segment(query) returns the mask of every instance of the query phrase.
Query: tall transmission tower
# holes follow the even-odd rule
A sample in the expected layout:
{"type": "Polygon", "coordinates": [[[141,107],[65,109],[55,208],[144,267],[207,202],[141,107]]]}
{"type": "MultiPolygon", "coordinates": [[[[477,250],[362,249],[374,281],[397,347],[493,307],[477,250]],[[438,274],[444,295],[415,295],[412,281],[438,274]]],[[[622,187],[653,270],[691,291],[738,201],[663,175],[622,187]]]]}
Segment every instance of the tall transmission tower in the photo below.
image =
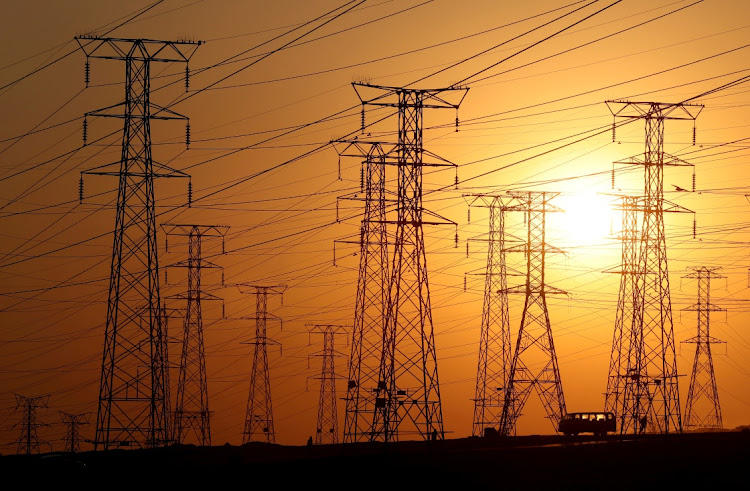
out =
{"type": "Polygon", "coordinates": [[[506,254],[505,214],[508,209],[504,201],[508,196],[480,194],[464,196],[470,207],[488,208],[489,212],[489,230],[485,239],[480,239],[487,242],[487,257],[485,270],[481,274],[485,277],[483,307],[481,323],[472,430],[472,436],[483,436],[487,429],[499,430],[500,428],[511,361],[511,342],[507,279],[506,254]]]}
{"type": "Polygon", "coordinates": [[[423,110],[432,108],[453,109],[457,111],[468,89],[459,88],[429,89],[412,89],[364,84],[352,84],[363,106],[398,108],[398,141],[395,148],[395,163],[390,153],[386,161],[397,165],[397,220],[388,222],[396,225],[386,316],[386,322],[376,396],[376,407],[371,433],[371,440],[398,441],[401,435],[417,435],[424,439],[444,439],[443,420],[423,230],[423,225],[454,223],[423,209],[422,194],[422,182],[423,168],[431,166],[456,166],[424,150],[423,145],[423,110]],[[424,162],[424,154],[436,159],[437,163],[424,162]],[[425,213],[432,218],[424,219],[425,213]]]}
{"type": "Polygon", "coordinates": [[[256,298],[256,317],[243,317],[243,319],[255,319],[255,337],[248,342],[254,345],[253,360],[250,376],[250,384],[247,408],[243,434],[243,443],[254,441],[265,441],[269,443],[275,443],[275,438],[270,381],[268,363],[267,344],[280,344],[267,337],[267,323],[269,319],[281,322],[280,318],[268,313],[267,304],[269,295],[282,295],[286,288],[286,285],[264,286],[243,283],[237,285],[242,293],[254,294],[256,298]]]}
{"type": "MultiPolygon", "coordinates": [[[[169,348],[169,344],[178,344],[182,347],[182,340],[170,335],[169,332],[169,325],[170,319],[178,319],[184,322],[184,316],[185,312],[184,308],[167,307],[166,299],[162,299],[162,319],[163,340],[162,344],[163,352],[163,357],[166,375],[165,376],[168,381],[165,385],[165,400],[170,401],[170,408],[172,400],[171,396],[172,378],[172,371],[175,367],[170,363],[169,348]]],[[[174,413],[168,420],[167,430],[166,433],[172,443],[176,441],[174,430],[175,429],[174,420],[174,413]]]]}
{"type": "Polygon", "coordinates": [[[164,224],[162,227],[168,240],[169,236],[187,237],[188,249],[188,258],[165,267],[165,277],[169,267],[187,268],[187,291],[167,298],[174,300],[186,301],[177,393],[174,414],[174,440],[178,443],[196,443],[202,446],[211,446],[210,419],[203,331],[202,300],[220,300],[222,299],[202,289],[202,269],[222,269],[218,265],[201,257],[204,239],[218,238],[222,239],[222,254],[224,250],[224,237],[230,227],[213,225],[198,225],[164,224]]]}
{"type": "Polygon", "coordinates": [[[385,153],[380,142],[364,143],[354,140],[346,142],[347,146],[339,155],[346,156],[364,157],[361,170],[361,191],[364,195],[364,211],[357,243],[360,250],[359,268],[347,387],[343,439],[344,443],[353,443],[370,440],[375,412],[376,396],[386,319],[388,287],[388,242],[386,226],[386,196],[385,153]]]}
{"type": "Polygon", "coordinates": [[[13,426],[20,429],[20,434],[17,444],[17,454],[36,454],[40,453],[40,444],[45,442],[39,439],[37,428],[41,426],[47,426],[37,420],[37,409],[48,407],[49,395],[31,397],[15,394],[16,402],[16,411],[22,410],[22,421],[13,426]]]}
{"type": "Polygon", "coordinates": [[[66,425],[65,452],[70,453],[76,453],[80,452],[80,425],[89,424],[89,413],[73,414],[60,411],[61,422],[66,425]]]}
{"type": "Polygon", "coordinates": [[[151,62],[187,62],[201,43],[105,38],[84,36],[75,38],[87,57],[87,84],[89,58],[122,60],[125,65],[125,101],[107,108],[87,113],[84,122],[84,143],[86,143],[87,116],[115,117],[124,120],[121,158],[119,162],[103,165],[85,172],[87,174],[116,176],[119,181],[106,323],[94,448],[157,446],[166,444],[169,439],[169,401],[165,396],[168,381],[163,357],[165,353],[159,284],[154,195],[154,179],[158,177],[188,177],[185,174],[153,161],[151,149],[151,120],[187,119],[150,101],[151,62]]]}
{"type": "Polygon", "coordinates": [[[711,280],[724,277],[716,272],[721,268],[696,267],[691,274],[683,277],[698,280],[698,302],[682,310],[697,311],[697,335],[682,342],[695,344],[696,348],[686,406],[685,427],[694,429],[703,428],[723,428],[723,423],[712,357],[711,345],[725,342],[710,336],[710,312],[726,310],[711,303],[710,290],[711,280]]]}
{"type": "Polygon", "coordinates": [[[547,305],[546,298],[547,294],[564,294],[564,292],[547,284],[545,278],[546,253],[560,251],[547,243],[545,237],[546,213],[561,211],[549,203],[558,193],[544,192],[519,192],[509,194],[513,198],[508,209],[525,213],[527,224],[527,238],[526,243],[509,249],[510,252],[523,252],[526,259],[526,284],[509,288],[507,293],[520,293],[526,296],[515,348],[511,363],[501,421],[501,434],[508,435],[515,434],[517,422],[532,390],[536,391],[552,424],[557,432],[557,423],[565,414],[566,408],[547,305]],[[541,365],[541,369],[534,369],[536,365],[541,365]]]}
{"type": "Polygon", "coordinates": [[[622,397],[621,433],[644,431],[659,433],[680,432],[682,427],[668,269],[664,220],[664,212],[691,212],[664,199],[663,190],[664,167],[691,165],[664,152],[664,129],[666,120],[695,120],[703,108],[703,105],[650,102],[607,101],[607,105],[615,118],[645,119],[645,153],[617,163],[642,165],[644,169],[644,194],[641,208],[643,223],[641,229],[636,286],[633,331],[622,397]]]}
{"type": "Polygon", "coordinates": [[[636,280],[638,272],[638,211],[640,198],[629,196],[620,196],[621,203],[619,207],[622,214],[622,226],[620,237],[622,251],[621,268],[609,272],[620,274],[620,285],[610,360],[605,397],[604,410],[613,413],[622,427],[627,414],[621,413],[625,385],[627,378],[627,371],[633,338],[634,329],[635,311],[637,303],[636,292],[636,280]]]}
{"type": "Polygon", "coordinates": [[[335,357],[347,357],[344,353],[336,350],[334,342],[336,335],[347,335],[347,326],[324,324],[308,324],[310,334],[319,334],[323,336],[323,349],[309,356],[321,358],[321,371],[319,376],[310,378],[320,381],[319,402],[315,441],[315,445],[339,443],[338,427],[338,418],[336,398],[336,380],[341,378],[335,373],[335,357]]]}

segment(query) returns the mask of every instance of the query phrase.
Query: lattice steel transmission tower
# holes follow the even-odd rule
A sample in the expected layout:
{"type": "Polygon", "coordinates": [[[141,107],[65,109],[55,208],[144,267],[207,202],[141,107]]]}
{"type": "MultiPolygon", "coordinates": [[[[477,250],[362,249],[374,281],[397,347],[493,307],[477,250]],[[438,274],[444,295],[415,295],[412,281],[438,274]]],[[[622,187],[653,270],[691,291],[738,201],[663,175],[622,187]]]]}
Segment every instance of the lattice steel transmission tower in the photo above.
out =
{"type": "Polygon", "coordinates": [[[607,101],[607,105],[615,118],[645,119],[645,153],[617,163],[643,165],[645,186],[641,209],[643,222],[641,227],[636,285],[636,301],[634,326],[623,391],[621,422],[621,433],[644,431],[659,433],[680,432],[682,427],[678,382],[666,248],[666,240],[663,216],[665,212],[691,212],[664,199],[663,190],[664,167],[691,165],[664,152],[664,128],[666,120],[695,120],[703,108],[702,105],[649,102],[607,101]]]}
{"type": "Polygon", "coordinates": [[[202,446],[211,446],[211,440],[203,326],[203,319],[201,302],[205,300],[213,301],[222,299],[202,289],[202,269],[222,269],[218,265],[203,258],[202,250],[204,239],[220,238],[222,242],[222,254],[224,250],[224,239],[229,227],[214,225],[163,224],[162,227],[168,240],[169,236],[178,236],[187,238],[188,259],[165,266],[165,277],[169,267],[187,268],[187,291],[167,298],[186,302],[178,382],[174,414],[174,434],[173,438],[176,443],[195,443],[202,446]]]}
{"type": "Polygon", "coordinates": [[[76,453],[80,452],[80,431],[79,427],[82,425],[89,424],[89,413],[73,414],[60,411],[61,422],[66,425],[65,452],[70,453],[76,453]]]}
{"type": "MultiPolygon", "coordinates": [[[[172,403],[171,390],[173,379],[171,373],[175,367],[170,363],[169,344],[178,344],[182,347],[182,340],[169,334],[169,327],[170,319],[178,319],[184,323],[184,316],[185,312],[184,308],[167,307],[166,299],[162,299],[162,326],[164,343],[162,343],[163,349],[163,357],[166,374],[166,378],[170,382],[165,384],[165,399],[170,401],[170,408],[172,403]]],[[[171,443],[175,443],[174,424],[173,412],[168,420],[167,431],[166,433],[169,437],[171,443]]]]}
{"type": "Polygon", "coordinates": [[[507,249],[511,252],[523,252],[526,259],[526,284],[509,288],[507,293],[520,293],[526,296],[515,348],[511,363],[500,426],[501,435],[515,434],[517,422],[532,390],[536,391],[555,430],[559,421],[565,414],[566,408],[547,305],[546,296],[550,294],[566,293],[547,284],[545,278],[546,253],[560,251],[545,242],[546,213],[561,211],[549,203],[558,193],[540,192],[518,192],[510,194],[512,199],[508,210],[525,212],[527,224],[527,238],[525,244],[507,249]],[[537,370],[531,367],[539,364],[543,367],[537,370]]]}
{"type": "Polygon", "coordinates": [[[269,443],[275,443],[275,438],[270,381],[268,363],[267,344],[280,344],[267,337],[267,326],[268,320],[275,320],[281,323],[281,319],[268,313],[267,304],[269,295],[282,295],[286,288],[286,285],[264,286],[243,283],[237,285],[242,293],[254,294],[256,298],[256,317],[243,317],[243,319],[255,319],[255,337],[248,342],[254,345],[253,360],[250,376],[250,384],[247,408],[243,434],[243,443],[254,441],[265,441],[269,443]]]}
{"type": "Polygon", "coordinates": [[[153,161],[151,147],[151,120],[188,119],[150,101],[150,67],[153,62],[188,62],[200,43],[106,38],[84,36],[75,38],[87,56],[87,84],[88,80],[88,60],[92,58],[125,61],[125,99],[122,103],[87,113],[84,122],[84,143],[86,142],[87,118],[93,116],[120,118],[124,120],[121,158],[118,162],[97,167],[83,173],[118,177],[119,182],[100,388],[94,445],[96,449],[135,446],[139,447],[165,445],[169,439],[169,400],[165,397],[167,380],[164,353],[157,252],[154,192],[154,179],[158,177],[188,177],[185,174],[153,161]]]}
{"type": "Polygon", "coordinates": [[[20,429],[20,435],[17,444],[17,454],[36,454],[40,453],[40,444],[45,442],[38,437],[38,427],[47,425],[38,421],[37,414],[38,409],[48,407],[49,395],[31,397],[15,394],[16,402],[15,411],[22,410],[22,421],[12,426],[20,429]]]}
{"type": "Polygon", "coordinates": [[[424,439],[444,439],[444,431],[423,231],[423,225],[454,223],[424,209],[422,199],[422,182],[423,168],[430,166],[456,166],[424,150],[423,145],[423,109],[437,108],[457,110],[468,89],[459,88],[429,89],[412,89],[364,84],[352,84],[363,106],[398,108],[398,140],[394,152],[389,152],[385,162],[397,165],[397,219],[386,221],[396,226],[387,302],[386,323],[376,395],[376,405],[371,434],[371,440],[398,441],[400,435],[417,435],[424,439]],[[424,162],[425,154],[436,159],[436,163],[424,162]],[[433,217],[425,221],[424,214],[433,217]]]}
{"type": "Polygon", "coordinates": [[[465,196],[469,207],[480,207],[489,209],[489,230],[485,239],[480,239],[487,242],[487,258],[485,270],[481,274],[485,278],[484,293],[474,404],[472,436],[483,436],[486,429],[500,430],[511,359],[511,342],[507,279],[506,252],[505,214],[508,208],[503,200],[508,200],[508,196],[480,194],[465,196]]]}
{"type": "Polygon", "coordinates": [[[343,378],[337,375],[335,371],[335,358],[347,356],[343,353],[336,350],[334,342],[336,335],[348,335],[347,326],[324,324],[307,324],[310,335],[319,334],[323,336],[323,349],[308,356],[321,358],[321,371],[319,376],[309,378],[320,381],[319,402],[315,441],[315,445],[328,444],[339,444],[337,407],[336,398],[336,380],[343,378]]]}
{"type": "Polygon", "coordinates": [[[339,155],[363,158],[360,193],[363,193],[364,211],[357,243],[360,250],[359,270],[349,365],[343,438],[343,443],[353,443],[370,440],[372,436],[372,425],[375,412],[376,396],[386,319],[388,283],[388,240],[386,226],[386,196],[385,155],[383,147],[378,141],[369,143],[351,140],[339,155]]]}
{"type": "Polygon", "coordinates": [[[620,268],[609,272],[620,274],[620,284],[607,383],[605,394],[604,410],[614,413],[622,428],[626,414],[621,413],[624,391],[631,352],[634,330],[635,310],[637,305],[636,290],[636,280],[638,273],[638,210],[641,206],[639,202],[641,198],[629,196],[621,196],[619,208],[622,214],[622,228],[620,234],[622,256],[620,268]]]}
{"type": "Polygon", "coordinates": [[[696,267],[691,274],[683,277],[698,280],[698,302],[682,310],[697,312],[697,335],[682,342],[695,344],[696,348],[693,366],[687,398],[685,424],[686,428],[723,428],[721,410],[716,382],[711,349],[711,345],[725,342],[710,336],[710,313],[725,310],[711,303],[710,290],[711,280],[725,277],[716,272],[721,268],[696,267]]]}

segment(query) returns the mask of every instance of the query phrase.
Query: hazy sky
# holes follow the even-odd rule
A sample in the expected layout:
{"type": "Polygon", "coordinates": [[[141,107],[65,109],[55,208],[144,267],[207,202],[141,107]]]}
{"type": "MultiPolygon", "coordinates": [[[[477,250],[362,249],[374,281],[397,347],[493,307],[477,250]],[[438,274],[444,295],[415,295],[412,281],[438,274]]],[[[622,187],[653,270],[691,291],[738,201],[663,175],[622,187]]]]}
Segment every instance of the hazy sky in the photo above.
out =
{"type": "MultiPolygon", "coordinates": [[[[358,233],[361,202],[336,199],[359,190],[360,161],[339,157],[327,141],[359,130],[361,107],[350,82],[365,81],[389,86],[442,87],[458,82],[471,88],[458,113],[459,131],[455,133],[453,111],[425,112],[425,148],[457,164],[459,187],[454,190],[454,170],[425,171],[425,207],[458,223],[459,247],[454,248],[454,227],[426,228],[426,242],[445,426],[449,438],[470,435],[483,291],[483,277],[465,274],[484,268],[486,254],[482,242],[465,242],[486,232],[487,214],[473,209],[468,223],[465,193],[528,189],[561,192],[556,204],[568,211],[548,216],[548,240],[567,253],[548,257],[547,280],[570,294],[549,299],[550,316],[569,411],[602,408],[620,276],[603,272],[620,264],[619,213],[608,209],[606,192],[642,193],[643,169],[619,165],[612,190],[612,162],[643,152],[643,123],[630,124],[612,136],[606,99],[681,102],[750,74],[750,3],[733,0],[600,0],[561,20],[543,25],[587,2],[540,0],[534,2],[367,0],[342,15],[304,24],[346,3],[342,1],[165,0],[108,36],[205,40],[190,62],[190,91],[211,87],[172,107],[190,118],[193,144],[185,151],[183,122],[153,123],[154,159],[192,175],[195,204],[186,209],[187,185],[184,180],[162,180],[156,185],[157,221],[230,225],[224,256],[217,241],[203,251],[224,267],[226,283],[288,284],[284,299],[271,298],[268,309],[285,320],[282,330],[271,326],[268,335],[284,345],[269,352],[277,443],[303,444],[316,427],[317,385],[306,380],[320,369],[307,355],[320,349],[320,338],[309,339],[305,323],[352,324],[358,259],[353,246],[334,243],[358,233]],[[578,24],[544,42],[537,43],[579,20],[578,24]]],[[[44,422],[59,422],[58,412],[96,411],[116,198],[116,179],[86,176],[84,204],[77,202],[80,171],[120,159],[120,121],[88,120],[91,145],[81,148],[83,113],[123,99],[123,63],[92,59],[90,87],[84,90],[85,57],[73,39],[77,34],[107,32],[151,3],[144,1],[40,1],[11,3],[0,21],[0,278],[0,443],[9,444],[17,438],[14,392],[29,395],[50,394],[50,408],[39,413],[44,422]]],[[[714,347],[716,374],[726,428],[750,423],[750,338],[747,331],[749,178],[745,168],[750,138],[748,85],[744,83],[699,98],[705,107],[696,124],[697,146],[692,144],[693,124],[682,121],[666,123],[666,151],[695,165],[697,193],[689,193],[694,167],[668,168],[664,179],[667,198],[696,212],[697,236],[693,239],[693,214],[666,217],[669,266],[676,342],[696,335],[696,313],[680,311],[696,302],[696,283],[682,278],[692,266],[717,266],[727,278],[713,283],[712,302],[728,310],[712,315],[711,334],[728,343],[714,347]]],[[[255,300],[231,288],[212,288],[213,293],[225,298],[225,320],[218,304],[204,306],[205,338],[213,443],[240,443],[249,383],[253,322],[238,318],[254,314],[255,300]]],[[[164,106],[184,97],[184,65],[153,64],[151,101],[164,106]]],[[[531,397],[518,426],[520,434],[552,432],[535,395],[531,397]]],[[[694,344],[678,347],[681,402],[686,398],[694,344]]],[[[397,123],[392,116],[368,130],[375,136],[393,141],[397,123]]],[[[61,450],[62,427],[40,428],[40,435],[61,450]]],[[[179,244],[167,254],[160,234],[160,265],[181,260],[179,244]]],[[[511,297],[512,336],[517,333],[523,298],[511,297]]],[[[171,271],[162,296],[180,292],[180,271],[171,271]]],[[[524,217],[510,216],[508,232],[519,234],[524,217]]],[[[390,114],[385,110],[368,110],[367,123],[390,114]]],[[[508,265],[521,271],[524,258],[510,255],[508,265]]],[[[341,359],[336,370],[345,376],[346,361],[341,359]]],[[[206,276],[205,284],[218,284],[218,277],[206,276]]],[[[81,431],[93,438],[93,425],[81,431]]]]}

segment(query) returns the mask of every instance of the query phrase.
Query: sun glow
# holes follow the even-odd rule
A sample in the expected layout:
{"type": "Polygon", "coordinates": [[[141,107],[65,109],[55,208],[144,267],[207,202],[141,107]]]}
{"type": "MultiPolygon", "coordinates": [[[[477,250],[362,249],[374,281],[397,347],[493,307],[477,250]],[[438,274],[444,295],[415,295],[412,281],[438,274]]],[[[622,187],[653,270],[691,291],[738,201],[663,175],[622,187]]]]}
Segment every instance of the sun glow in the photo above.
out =
{"type": "Polygon", "coordinates": [[[601,244],[612,235],[613,227],[617,229],[619,212],[615,211],[612,205],[613,197],[587,190],[581,190],[574,193],[562,195],[553,203],[564,211],[554,218],[561,237],[568,246],[595,246],[601,244]]]}

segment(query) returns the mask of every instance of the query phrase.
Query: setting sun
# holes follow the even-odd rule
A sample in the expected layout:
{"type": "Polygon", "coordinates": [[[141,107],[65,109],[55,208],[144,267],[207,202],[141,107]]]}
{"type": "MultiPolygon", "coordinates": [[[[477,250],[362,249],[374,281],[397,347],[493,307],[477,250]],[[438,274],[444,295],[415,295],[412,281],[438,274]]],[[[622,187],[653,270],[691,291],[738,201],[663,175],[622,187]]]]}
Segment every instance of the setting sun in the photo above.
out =
{"type": "Polygon", "coordinates": [[[566,243],[572,246],[591,246],[600,244],[613,233],[613,228],[617,228],[618,212],[613,208],[612,203],[615,197],[588,190],[582,190],[575,193],[560,195],[553,203],[564,211],[553,218],[555,223],[555,228],[559,230],[560,235],[566,243]]]}

